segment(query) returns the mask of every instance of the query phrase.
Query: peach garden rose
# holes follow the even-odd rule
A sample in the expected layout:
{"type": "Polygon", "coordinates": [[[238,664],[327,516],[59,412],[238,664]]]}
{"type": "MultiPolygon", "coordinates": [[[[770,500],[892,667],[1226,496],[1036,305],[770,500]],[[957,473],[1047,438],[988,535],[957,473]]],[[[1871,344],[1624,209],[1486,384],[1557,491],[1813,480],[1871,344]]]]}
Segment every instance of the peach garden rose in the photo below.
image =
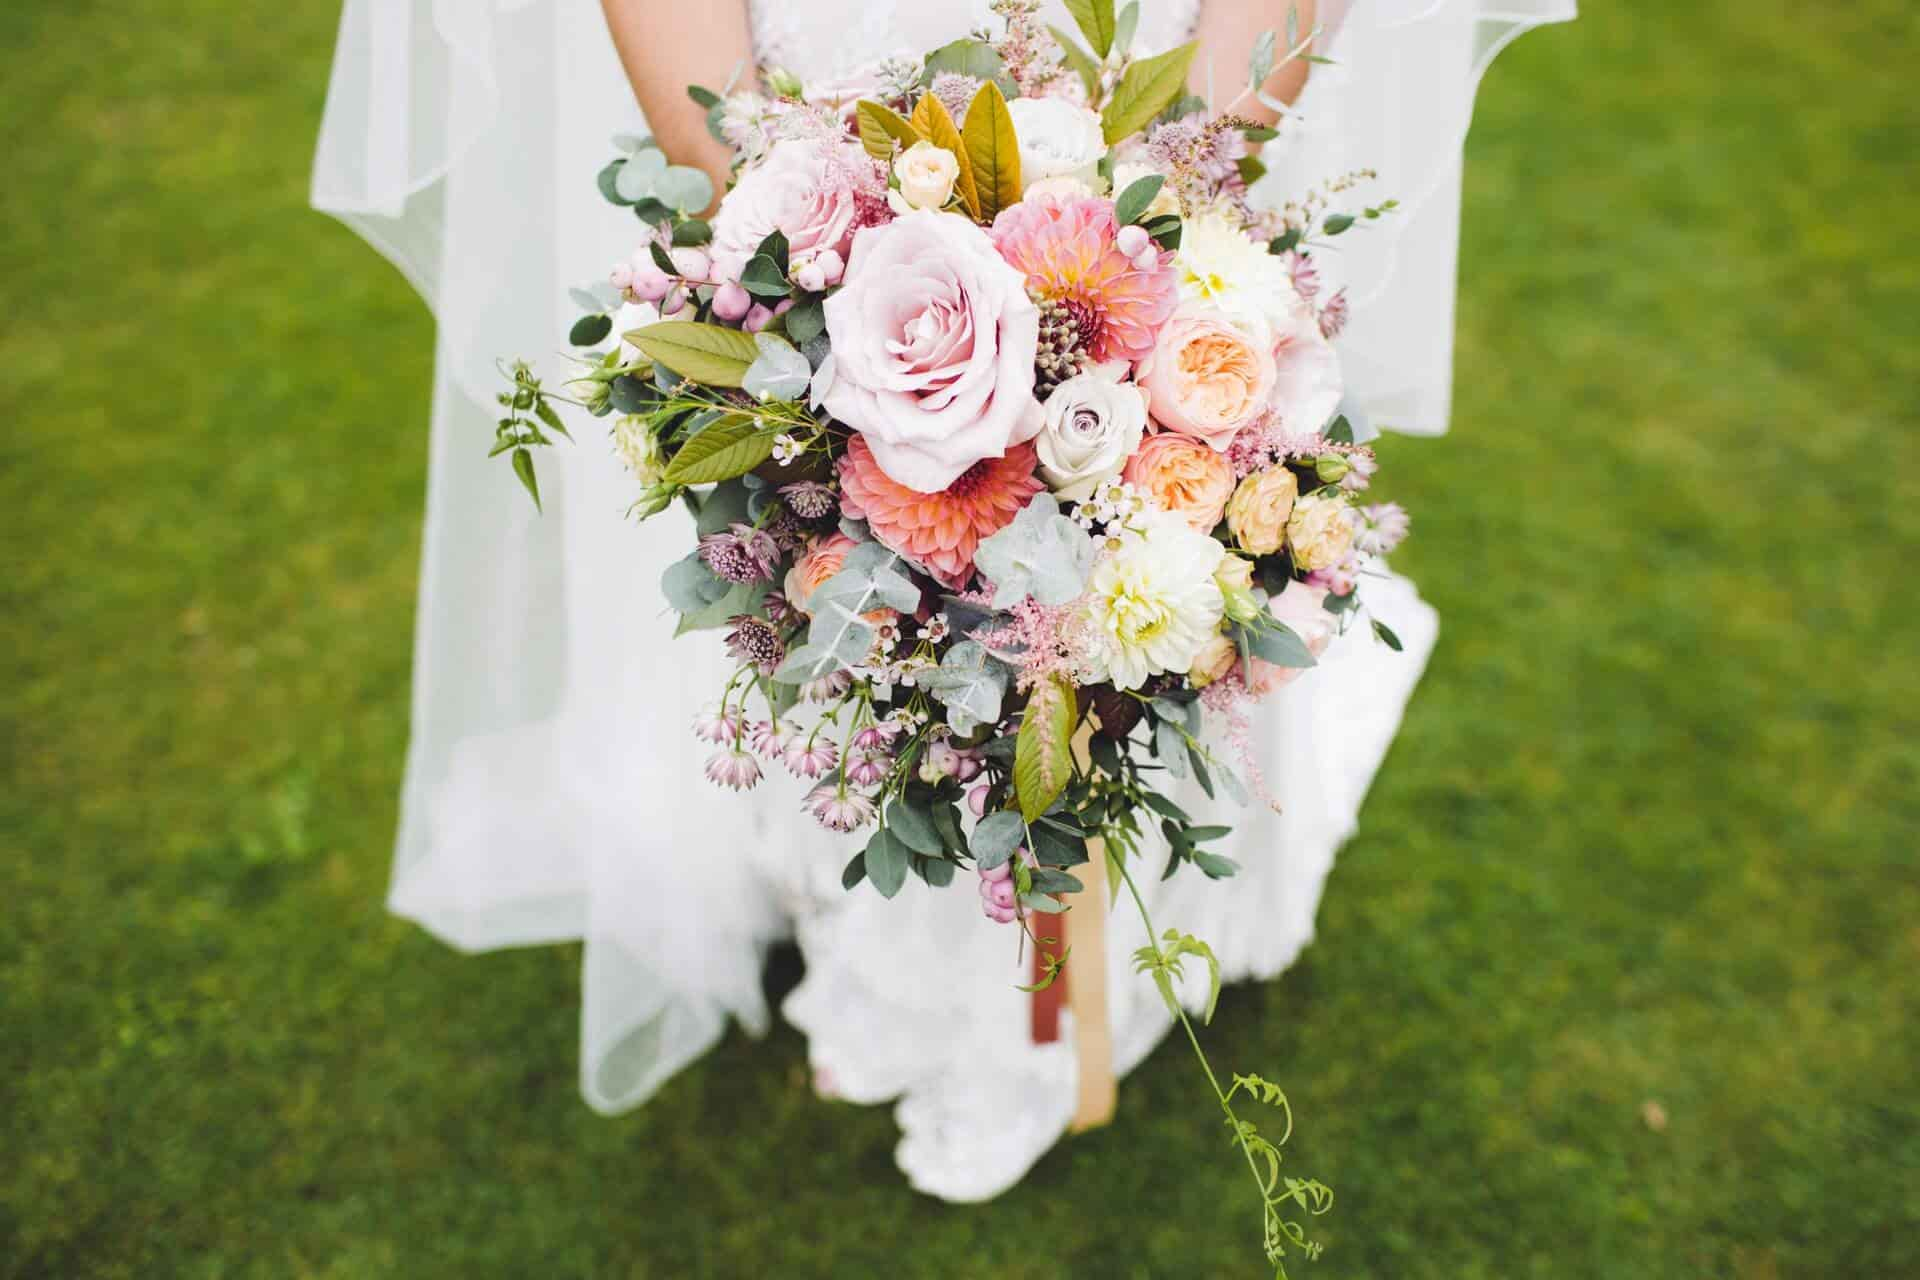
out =
{"type": "Polygon", "coordinates": [[[1151,415],[1163,428],[1199,439],[1215,450],[1223,452],[1241,429],[1250,424],[1266,409],[1274,390],[1276,373],[1272,349],[1252,339],[1221,312],[1205,304],[1188,303],[1175,311],[1137,375],[1149,394],[1151,415]]]}
{"type": "Polygon", "coordinates": [[[1147,495],[1156,505],[1186,521],[1195,531],[1210,532],[1219,522],[1234,488],[1234,472],[1225,458],[1205,444],[1189,436],[1163,432],[1146,439],[1125,466],[1122,479],[1147,495]]]}

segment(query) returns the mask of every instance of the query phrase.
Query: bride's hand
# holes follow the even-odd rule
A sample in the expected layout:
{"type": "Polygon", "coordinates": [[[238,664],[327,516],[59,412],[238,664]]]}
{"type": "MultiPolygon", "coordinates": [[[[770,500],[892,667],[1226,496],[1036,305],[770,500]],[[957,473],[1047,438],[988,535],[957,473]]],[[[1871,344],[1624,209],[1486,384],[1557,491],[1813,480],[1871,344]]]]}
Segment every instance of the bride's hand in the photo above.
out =
{"type": "Polygon", "coordinates": [[[707,132],[705,110],[687,96],[687,86],[699,84],[720,93],[734,76],[752,74],[752,48],[746,0],[710,0],[702,4],[681,0],[602,0],[602,7],[620,58],[656,142],[672,162],[701,168],[713,178],[716,198],[725,191],[731,164],[730,151],[707,132]]]}
{"type": "MultiPolygon", "coordinates": [[[[1312,32],[1322,9],[1339,9],[1341,0],[1205,0],[1195,33],[1202,55],[1195,60],[1190,76],[1190,90],[1204,96],[1209,88],[1207,58],[1211,57],[1212,78],[1217,96],[1232,97],[1235,86],[1244,86],[1248,61],[1256,41],[1266,31],[1274,31],[1280,58],[1288,52],[1286,38],[1289,7],[1297,12],[1297,30],[1302,41],[1312,32]]],[[[1311,65],[1299,57],[1278,66],[1262,87],[1267,97],[1292,104],[1306,83],[1311,65]]],[[[1233,112],[1272,125],[1278,114],[1248,94],[1233,112]]]]}

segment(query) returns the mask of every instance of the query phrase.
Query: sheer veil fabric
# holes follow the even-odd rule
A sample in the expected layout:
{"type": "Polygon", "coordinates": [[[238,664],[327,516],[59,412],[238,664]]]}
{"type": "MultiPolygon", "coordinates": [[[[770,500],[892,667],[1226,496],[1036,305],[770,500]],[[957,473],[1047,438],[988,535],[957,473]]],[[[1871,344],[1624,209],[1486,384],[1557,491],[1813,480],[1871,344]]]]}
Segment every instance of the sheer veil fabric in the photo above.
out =
{"type": "MultiPolygon", "coordinates": [[[[637,243],[636,223],[591,190],[610,133],[643,127],[595,5],[577,0],[347,0],[314,171],[313,205],[343,220],[400,268],[435,312],[438,328],[410,744],[389,907],[462,950],[584,940],[581,1088],[590,1105],[608,1113],[637,1105],[737,1021],[754,1032],[768,1023],[759,971],[767,943],[796,934],[808,969],[783,1012],[805,1032],[822,1089],[864,1102],[899,1098],[900,1163],[918,1188],[953,1200],[982,1200],[1010,1187],[1065,1129],[1075,1070],[1066,1044],[1030,1045],[1011,934],[981,917],[974,894],[910,884],[892,904],[837,884],[850,847],[800,817],[798,786],[775,778],[742,798],[708,786],[686,725],[726,675],[712,638],[675,642],[656,578],[689,544],[680,516],[628,521],[631,484],[597,429],[541,459],[545,516],[536,515],[506,468],[486,458],[500,358],[552,352],[572,313],[565,288],[594,280],[637,243]]],[[[1291,189],[1369,165],[1404,211],[1367,234],[1344,237],[1334,270],[1353,295],[1355,322],[1342,340],[1353,413],[1394,429],[1438,434],[1447,423],[1461,150],[1480,73],[1507,40],[1535,24],[1572,18],[1574,0],[1322,0],[1335,67],[1317,66],[1286,137],[1268,148],[1276,189],[1291,189]]],[[[1370,584],[1367,602],[1407,643],[1401,655],[1354,636],[1264,710],[1257,746],[1284,812],[1242,811],[1231,854],[1246,868],[1230,886],[1186,875],[1152,888],[1155,921],[1207,937],[1232,978],[1272,976],[1310,940],[1320,890],[1436,637],[1436,618],[1398,577],[1370,584]]],[[[902,0],[754,0],[757,53],[812,79],[846,74],[893,52],[931,47],[988,21],[985,3],[931,6],[902,0]]],[[[1169,1025],[1149,983],[1111,984],[1120,1068],[1139,1062],[1169,1025]]],[[[1142,40],[1168,46],[1192,26],[1195,0],[1146,3],[1142,40]]],[[[1141,938],[1116,914],[1109,963],[1119,972],[1141,938]]],[[[1220,67],[1217,84],[1238,84],[1239,68],[1220,67]]]]}

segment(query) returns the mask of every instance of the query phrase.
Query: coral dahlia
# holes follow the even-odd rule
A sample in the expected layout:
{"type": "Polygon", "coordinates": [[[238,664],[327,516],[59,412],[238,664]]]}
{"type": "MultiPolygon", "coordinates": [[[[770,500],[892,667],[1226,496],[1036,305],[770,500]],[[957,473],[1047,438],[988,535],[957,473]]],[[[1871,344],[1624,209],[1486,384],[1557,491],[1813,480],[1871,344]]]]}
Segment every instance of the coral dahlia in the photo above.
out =
{"type": "Polygon", "coordinates": [[[1063,198],[1031,198],[1001,212],[992,227],[993,240],[1003,259],[1022,272],[1033,295],[1065,304],[1074,313],[1082,346],[1096,363],[1119,358],[1136,362],[1147,355],[1178,302],[1178,277],[1172,266],[1173,255],[1152,247],[1132,259],[1117,244],[1120,231],[1111,201],[1094,197],[1063,198]]]}
{"type": "Polygon", "coordinates": [[[865,439],[856,433],[839,465],[843,510],[849,516],[865,519],[878,541],[918,564],[952,590],[962,587],[973,574],[974,554],[980,542],[1010,523],[1032,496],[1045,488],[1034,472],[1038,455],[1031,443],[1012,446],[1003,457],[985,459],[971,466],[943,491],[926,494],[893,480],[881,469],[865,439]]]}

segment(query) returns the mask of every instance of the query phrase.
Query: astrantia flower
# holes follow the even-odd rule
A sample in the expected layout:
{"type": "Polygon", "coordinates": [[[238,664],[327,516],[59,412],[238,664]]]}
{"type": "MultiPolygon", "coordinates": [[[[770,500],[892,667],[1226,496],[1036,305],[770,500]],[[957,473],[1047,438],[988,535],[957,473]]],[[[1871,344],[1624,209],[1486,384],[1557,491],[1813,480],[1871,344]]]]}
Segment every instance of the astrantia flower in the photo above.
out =
{"type": "Polygon", "coordinates": [[[832,783],[828,783],[815,788],[804,800],[804,809],[827,829],[838,832],[850,832],[872,821],[877,810],[872,798],[858,791],[850,790],[832,783]]]}
{"type": "Polygon", "coordinates": [[[1349,304],[1344,287],[1331,296],[1320,312],[1318,322],[1322,335],[1330,341],[1337,338],[1345,329],[1349,316],[1349,304]]]}
{"type": "Polygon", "coordinates": [[[734,523],[727,530],[703,536],[699,543],[699,555],[714,573],[730,582],[747,582],[773,578],[779,559],[779,549],[772,535],[743,523],[734,523]]]}
{"type": "Polygon", "coordinates": [[[807,682],[800,687],[802,700],[819,704],[835,702],[845,696],[850,689],[852,682],[851,676],[846,670],[837,670],[821,678],[807,682]]]}
{"type": "Polygon", "coordinates": [[[1372,504],[1361,509],[1359,525],[1355,539],[1355,548],[1364,554],[1376,556],[1387,555],[1402,542],[1410,531],[1410,516],[1398,503],[1372,504]]]}
{"type": "Polygon", "coordinates": [[[793,726],[789,723],[783,724],[768,720],[753,722],[747,734],[747,747],[754,752],[772,758],[782,755],[793,738],[793,726]]]}
{"type": "Polygon", "coordinates": [[[762,779],[762,770],[757,760],[744,750],[736,748],[715,753],[705,764],[705,774],[710,782],[737,791],[749,790],[762,779]]]}
{"type": "Polygon", "coordinates": [[[833,742],[823,737],[817,737],[810,743],[804,739],[797,739],[788,746],[783,755],[783,762],[789,771],[799,777],[810,779],[819,778],[835,766],[838,761],[838,752],[833,742]]]}
{"type": "Polygon", "coordinates": [[[723,745],[731,745],[738,741],[744,730],[744,719],[736,712],[716,707],[707,709],[694,718],[693,731],[696,737],[707,742],[723,745]]]}
{"type": "Polygon", "coordinates": [[[796,515],[807,520],[821,520],[834,511],[834,492],[830,485],[812,481],[801,481],[781,487],[778,492],[789,509],[796,515]]]}
{"type": "Polygon", "coordinates": [[[1029,199],[1001,212],[993,225],[993,240],[1002,257],[1026,276],[1029,292],[1076,308],[1080,340],[1094,361],[1141,359],[1151,350],[1156,334],[1176,306],[1178,282],[1169,252],[1142,254],[1140,267],[1116,243],[1120,231],[1111,201],[1097,198],[1062,199],[1043,197],[1029,199]]]}
{"type": "Polygon", "coordinates": [[[1225,601],[1213,576],[1225,551],[1219,542],[1172,516],[1152,520],[1146,535],[1126,534],[1095,563],[1084,608],[1092,657],[1110,683],[1121,689],[1137,689],[1155,674],[1187,672],[1220,626],[1225,601]]]}
{"type": "Polygon", "coordinates": [[[840,464],[843,509],[850,517],[866,519],[876,540],[920,565],[950,588],[960,588],[972,576],[974,555],[979,542],[1006,526],[1044,484],[1034,473],[1037,453],[1030,443],[1014,446],[1002,457],[978,461],[941,492],[924,493],[897,482],[881,470],[863,436],[854,435],[840,464]]]}
{"type": "Polygon", "coordinates": [[[776,628],[766,621],[752,615],[733,616],[728,622],[732,629],[726,637],[727,653],[738,661],[749,663],[763,675],[771,675],[785,658],[785,646],[776,628]]]}
{"type": "Polygon", "coordinates": [[[860,786],[876,786],[884,779],[892,763],[892,756],[883,750],[856,748],[848,757],[846,776],[848,781],[860,786]]]}

